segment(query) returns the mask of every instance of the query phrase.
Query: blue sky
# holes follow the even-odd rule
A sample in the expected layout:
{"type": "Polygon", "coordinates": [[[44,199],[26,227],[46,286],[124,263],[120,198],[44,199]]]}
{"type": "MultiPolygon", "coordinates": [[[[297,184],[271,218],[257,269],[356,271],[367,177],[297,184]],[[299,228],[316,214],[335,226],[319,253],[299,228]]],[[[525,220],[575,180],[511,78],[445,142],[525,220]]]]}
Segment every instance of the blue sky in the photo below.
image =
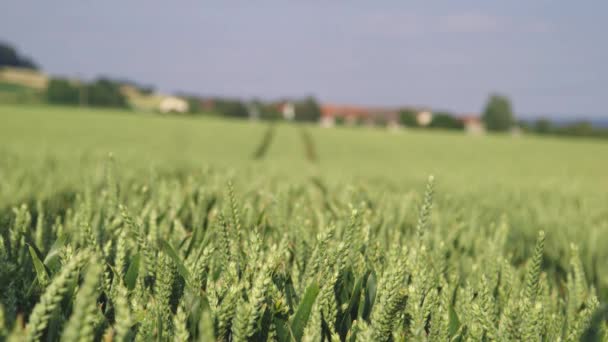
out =
{"type": "Polygon", "coordinates": [[[224,95],[270,99],[311,94],[324,102],[370,105],[422,105],[463,113],[480,111],[489,93],[498,92],[509,96],[519,117],[544,115],[588,117],[608,117],[608,20],[608,1],[482,1],[199,1],[54,1],[3,0],[0,12],[0,39],[13,43],[25,54],[31,56],[50,74],[89,78],[103,75],[122,77],[155,85],[162,91],[187,91],[204,95],[224,95]]]}

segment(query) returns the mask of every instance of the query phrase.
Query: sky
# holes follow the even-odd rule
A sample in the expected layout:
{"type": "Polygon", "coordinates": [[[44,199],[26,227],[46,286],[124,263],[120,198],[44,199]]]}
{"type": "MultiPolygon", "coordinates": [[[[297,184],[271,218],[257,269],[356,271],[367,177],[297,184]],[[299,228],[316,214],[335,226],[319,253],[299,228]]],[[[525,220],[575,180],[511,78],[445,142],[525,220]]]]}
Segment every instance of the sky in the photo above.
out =
{"type": "Polygon", "coordinates": [[[2,0],[0,7],[0,39],[12,44],[25,55],[30,56],[49,74],[91,79],[102,75],[130,79],[155,86],[159,91],[269,99],[313,95],[321,102],[378,106],[417,105],[460,113],[479,113],[490,93],[507,94],[518,117],[608,117],[608,1],[509,0],[409,1],[262,1],[136,1],[2,0]]]}

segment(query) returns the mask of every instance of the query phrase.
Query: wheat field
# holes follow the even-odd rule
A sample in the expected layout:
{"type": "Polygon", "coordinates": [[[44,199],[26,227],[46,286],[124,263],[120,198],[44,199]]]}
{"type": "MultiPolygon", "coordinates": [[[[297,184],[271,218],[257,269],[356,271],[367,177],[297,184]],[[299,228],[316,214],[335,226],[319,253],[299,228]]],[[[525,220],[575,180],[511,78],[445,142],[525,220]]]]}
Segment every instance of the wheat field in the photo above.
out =
{"type": "Polygon", "coordinates": [[[607,340],[608,256],[608,144],[601,141],[501,136],[472,137],[448,132],[409,130],[397,132],[365,128],[322,129],[315,127],[228,120],[216,118],[165,117],[117,111],[53,107],[20,107],[0,105],[0,340],[19,341],[169,341],[596,341],[607,340]]]}

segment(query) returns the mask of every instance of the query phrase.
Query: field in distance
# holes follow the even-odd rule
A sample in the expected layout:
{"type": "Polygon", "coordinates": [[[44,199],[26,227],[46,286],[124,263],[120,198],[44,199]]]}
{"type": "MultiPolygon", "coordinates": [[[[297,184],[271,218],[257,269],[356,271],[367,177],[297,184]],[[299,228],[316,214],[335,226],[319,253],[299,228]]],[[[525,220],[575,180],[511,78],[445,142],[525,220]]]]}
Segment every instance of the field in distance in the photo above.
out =
{"type": "Polygon", "coordinates": [[[608,165],[608,144],[598,140],[499,136],[474,137],[452,132],[408,130],[392,133],[382,129],[359,128],[323,129],[313,126],[307,127],[313,138],[319,162],[312,166],[306,161],[304,147],[296,126],[282,123],[276,125],[275,136],[263,161],[254,162],[251,157],[266,131],[268,123],[221,119],[212,117],[167,117],[109,110],[56,107],[32,107],[0,106],[0,144],[9,152],[16,152],[23,158],[53,157],[62,162],[73,162],[79,158],[103,158],[111,151],[119,161],[135,161],[142,165],[148,164],[201,166],[206,165],[218,165],[237,168],[262,166],[269,172],[276,172],[296,177],[319,174],[344,180],[356,177],[381,179],[398,182],[411,181],[422,182],[430,174],[434,174],[442,185],[457,191],[484,186],[506,186],[512,189],[527,187],[545,188],[554,190],[583,189],[592,193],[608,188],[608,179],[605,172],[608,165]]]}
{"type": "Polygon", "coordinates": [[[59,107],[0,105],[0,283],[0,338],[89,339],[112,335],[118,340],[167,339],[317,341],[323,336],[333,340],[536,340],[578,340],[591,325],[608,338],[605,322],[590,319],[608,298],[608,145],[604,141],[492,135],[475,137],[451,132],[406,129],[396,132],[376,128],[350,127],[330,129],[277,122],[264,157],[255,161],[253,155],[268,131],[269,123],[221,119],[216,117],[162,116],[121,111],[59,107]],[[312,149],[318,161],[306,160],[312,149]],[[313,146],[305,144],[303,135],[309,136],[313,146]]]}

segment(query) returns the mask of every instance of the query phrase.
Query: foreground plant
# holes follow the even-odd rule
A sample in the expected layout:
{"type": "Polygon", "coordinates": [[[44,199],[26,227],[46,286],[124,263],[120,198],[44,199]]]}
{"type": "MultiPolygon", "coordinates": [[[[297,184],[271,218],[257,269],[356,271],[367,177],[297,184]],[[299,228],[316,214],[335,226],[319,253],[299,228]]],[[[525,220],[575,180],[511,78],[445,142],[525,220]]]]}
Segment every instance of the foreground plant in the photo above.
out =
{"type": "Polygon", "coordinates": [[[596,288],[591,286],[577,245],[568,246],[564,261],[547,258],[547,243],[556,239],[542,230],[527,232],[523,254],[513,255],[509,239],[516,235],[503,217],[487,227],[458,213],[458,207],[437,203],[434,178],[430,177],[423,195],[389,196],[387,192],[326,185],[319,179],[307,186],[295,187],[278,182],[269,184],[270,194],[227,183],[216,184],[223,177],[210,171],[196,179],[179,175],[161,175],[143,186],[136,178],[121,178],[112,165],[101,182],[82,185],[82,190],[56,208],[50,200],[39,198],[36,206],[19,206],[0,219],[10,223],[0,236],[1,285],[0,339],[39,341],[111,340],[284,341],[462,341],[475,340],[526,341],[575,341],[584,336],[607,336],[606,322],[593,316],[601,305],[596,288]]]}

